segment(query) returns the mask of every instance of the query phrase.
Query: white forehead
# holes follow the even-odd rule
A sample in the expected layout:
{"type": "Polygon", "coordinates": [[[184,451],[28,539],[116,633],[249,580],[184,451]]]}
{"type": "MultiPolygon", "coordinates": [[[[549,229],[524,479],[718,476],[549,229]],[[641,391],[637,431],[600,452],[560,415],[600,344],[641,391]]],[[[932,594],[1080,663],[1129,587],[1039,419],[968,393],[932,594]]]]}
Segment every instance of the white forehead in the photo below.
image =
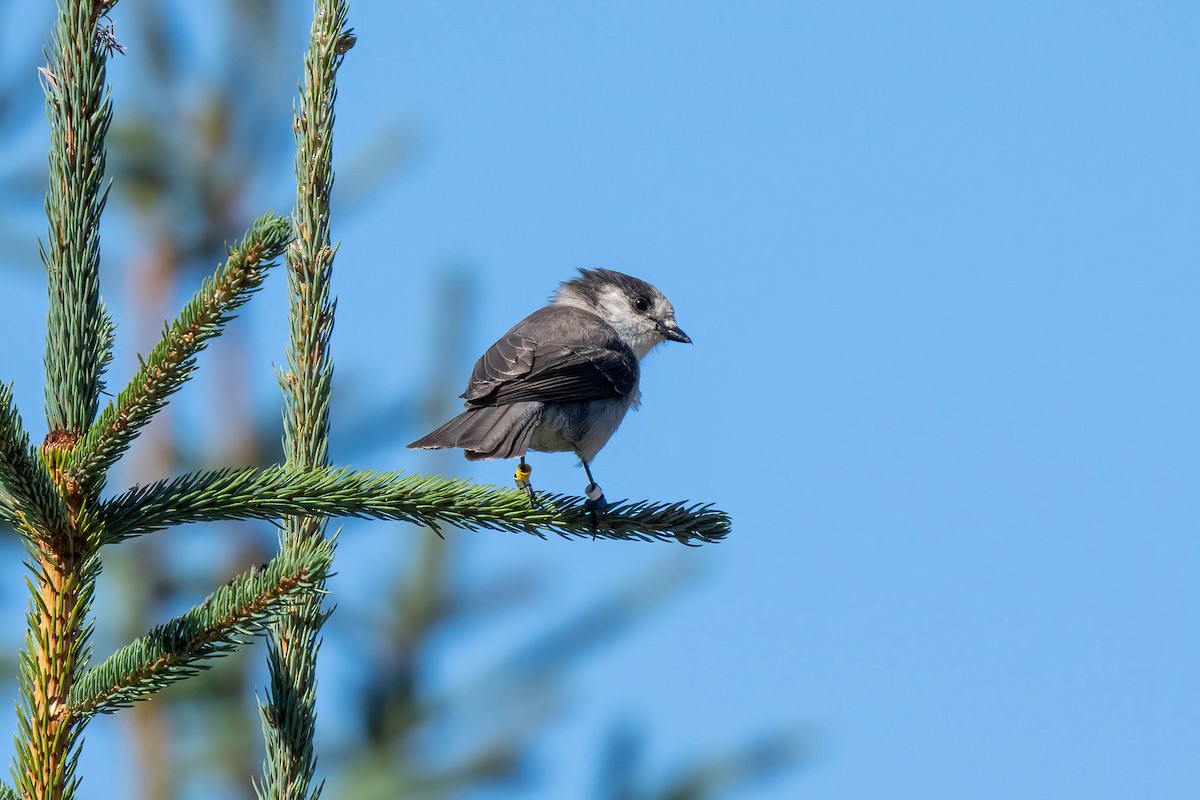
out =
{"type": "Polygon", "coordinates": [[[597,302],[600,307],[613,311],[618,311],[628,309],[633,298],[624,290],[620,286],[608,285],[601,288],[598,292],[597,302]]]}

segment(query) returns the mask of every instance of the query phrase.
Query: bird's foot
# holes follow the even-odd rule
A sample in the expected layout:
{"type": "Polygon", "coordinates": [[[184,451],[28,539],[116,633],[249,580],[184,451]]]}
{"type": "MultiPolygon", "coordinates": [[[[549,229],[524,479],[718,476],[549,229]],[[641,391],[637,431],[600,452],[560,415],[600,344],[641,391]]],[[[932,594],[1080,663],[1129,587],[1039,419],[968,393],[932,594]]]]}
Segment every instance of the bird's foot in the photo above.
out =
{"type": "Polygon", "coordinates": [[[538,501],[533,490],[529,479],[533,468],[522,460],[518,465],[514,474],[514,477],[517,488],[524,492],[529,498],[531,506],[535,507],[538,505],[538,501]]]}
{"type": "Polygon", "coordinates": [[[601,487],[595,483],[589,483],[585,490],[585,494],[588,498],[584,505],[584,510],[587,511],[590,517],[593,539],[596,536],[599,517],[608,504],[601,487]]]}
{"type": "Polygon", "coordinates": [[[590,483],[585,489],[585,494],[588,499],[584,506],[589,510],[603,510],[608,504],[602,489],[598,484],[590,483]]]}

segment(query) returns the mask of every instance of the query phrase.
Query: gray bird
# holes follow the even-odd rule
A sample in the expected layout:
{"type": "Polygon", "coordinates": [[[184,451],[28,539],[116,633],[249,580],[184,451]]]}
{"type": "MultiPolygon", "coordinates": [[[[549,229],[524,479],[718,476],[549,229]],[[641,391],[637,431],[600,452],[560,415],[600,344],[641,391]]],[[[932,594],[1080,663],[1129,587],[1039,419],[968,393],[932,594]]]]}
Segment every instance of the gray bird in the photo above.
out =
{"type": "Polygon", "coordinates": [[[605,506],[604,494],[593,478],[589,465],[620,425],[627,411],[639,403],[639,363],[651,349],[668,340],[691,344],[691,339],[677,326],[673,306],[655,286],[636,278],[608,269],[582,269],[578,278],[562,283],[548,305],[527,316],[487,350],[476,363],[464,394],[466,411],[407,447],[425,449],[462,448],[468,460],[520,458],[516,476],[517,484],[533,498],[528,479],[531,468],[525,462],[525,451],[574,452],[580,459],[590,480],[586,492],[593,510],[605,506]]]}

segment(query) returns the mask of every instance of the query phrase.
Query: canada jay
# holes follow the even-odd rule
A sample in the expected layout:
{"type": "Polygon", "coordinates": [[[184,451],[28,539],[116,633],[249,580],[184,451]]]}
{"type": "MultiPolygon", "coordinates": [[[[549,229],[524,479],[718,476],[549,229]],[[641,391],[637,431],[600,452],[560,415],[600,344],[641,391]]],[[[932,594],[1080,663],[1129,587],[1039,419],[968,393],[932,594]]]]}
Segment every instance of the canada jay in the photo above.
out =
{"type": "Polygon", "coordinates": [[[525,456],[527,449],[548,452],[573,451],[581,460],[590,482],[585,491],[593,511],[606,505],[602,491],[593,479],[589,465],[619,426],[627,411],[639,403],[639,362],[651,349],[668,340],[691,344],[691,340],[677,325],[672,305],[655,286],[633,277],[607,269],[584,269],[577,278],[562,283],[548,305],[529,315],[489,348],[476,363],[464,394],[466,411],[407,447],[427,449],[462,448],[469,460],[521,457],[516,474],[517,485],[533,498],[525,456]]]}

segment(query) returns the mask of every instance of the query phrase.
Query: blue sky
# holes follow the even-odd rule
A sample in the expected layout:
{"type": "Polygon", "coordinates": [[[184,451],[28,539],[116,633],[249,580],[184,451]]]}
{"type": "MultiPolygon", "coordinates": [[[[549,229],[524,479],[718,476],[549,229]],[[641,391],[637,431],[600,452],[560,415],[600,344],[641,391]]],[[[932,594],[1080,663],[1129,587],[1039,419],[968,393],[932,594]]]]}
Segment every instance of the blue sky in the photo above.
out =
{"type": "MultiPolygon", "coordinates": [[[[684,561],[703,572],[697,585],[593,660],[569,688],[573,712],[537,755],[548,779],[538,798],[584,797],[605,726],[626,718],[648,725],[657,773],[777,727],[805,731],[815,752],[805,769],[736,795],[740,798],[1184,798],[1200,783],[1200,675],[1197,381],[1200,142],[1200,8],[1190,3],[1023,4],[757,3],[456,4],[356,2],[350,18],[361,38],[342,70],[337,154],[347,162],[396,121],[415,139],[414,156],[390,187],[338,225],[338,374],[376,394],[413,392],[428,369],[429,296],[442,267],[464,263],[480,284],[472,357],[580,267],[605,266],[647,278],[668,294],[695,346],[665,346],[644,364],[643,403],[595,463],[609,497],[710,500],[734,515],[729,541],[701,549],[469,535],[464,579],[522,566],[550,573],[546,609],[502,631],[448,643],[435,681],[469,680],[475,666],[626,579],[684,561]]],[[[422,431],[403,420],[368,466],[423,470],[421,456],[402,447],[422,431]]],[[[535,460],[537,486],[578,492],[585,478],[565,454],[535,460]]],[[[439,462],[440,467],[492,483],[510,481],[510,463],[439,462]]],[[[18,396],[34,417],[40,352],[20,359],[18,396]]],[[[352,528],[344,541],[343,580],[356,564],[352,528]]],[[[352,401],[333,424],[351,424],[352,401]]]]}
{"type": "MultiPolygon", "coordinates": [[[[422,293],[388,294],[421,267],[460,257],[479,267],[484,294],[477,345],[482,348],[578,267],[604,265],[646,277],[669,294],[695,347],[664,347],[645,364],[644,403],[596,463],[610,495],[707,499],[731,511],[736,527],[728,543],[678,556],[704,565],[704,584],[602,659],[575,689],[587,719],[615,709],[650,721],[660,764],[782,723],[804,727],[821,741],[812,767],[745,797],[1184,797],[1196,785],[1200,719],[1196,511],[1196,275],[1198,10],[1190,4],[755,4],[751,9],[713,4],[642,3],[474,8],[426,4],[356,8],[354,23],[365,35],[348,66],[340,116],[349,138],[388,104],[421,128],[425,149],[392,196],[344,232],[343,334],[388,308],[420,327],[422,293]],[[347,276],[357,262],[375,265],[360,282],[347,276]]],[[[661,548],[481,540],[472,558],[553,564],[567,603],[590,588],[672,556],[661,548]]],[[[554,487],[583,485],[567,458],[539,458],[539,479],[554,487]]],[[[582,723],[565,731],[556,759],[595,744],[582,723]]],[[[484,465],[469,474],[503,483],[508,465],[484,465]]],[[[395,367],[396,382],[419,373],[420,357],[395,367]]],[[[567,781],[541,796],[573,796],[567,781]]]]}
{"type": "MultiPolygon", "coordinates": [[[[578,690],[585,703],[648,715],[667,759],[784,721],[818,732],[821,758],[806,773],[763,789],[760,797],[1185,797],[1196,781],[1198,647],[1190,612],[1197,606],[1195,378],[1197,166],[1197,12],[1193,6],[1024,6],[764,4],[749,11],[708,5],[632,5],[456,12],[422,6],[355,23],[399,36],[376,60],[367,42],[354,68],[395,76],[389,95],[429,133],[429,152],[377,223],[391,230],[397,258],[431,263],[462,252],[485,270],[484,331],[500,332],[575,266],[607,265],[652,279],[672,297],[695,348],[663,348],[646,366],[645,405],[598,461],[612,494],[712,499],[733,512],[737,527],[729,543],[685,556],[704,562],[710,580],[618,651],[578,690]]],[[[635,569],[660,553],[618,546],[498,548],[496,558],[545,558],[581,580],[635,569]]],[[[500,482],[506,466],[474,473],[500,482]]]]}

